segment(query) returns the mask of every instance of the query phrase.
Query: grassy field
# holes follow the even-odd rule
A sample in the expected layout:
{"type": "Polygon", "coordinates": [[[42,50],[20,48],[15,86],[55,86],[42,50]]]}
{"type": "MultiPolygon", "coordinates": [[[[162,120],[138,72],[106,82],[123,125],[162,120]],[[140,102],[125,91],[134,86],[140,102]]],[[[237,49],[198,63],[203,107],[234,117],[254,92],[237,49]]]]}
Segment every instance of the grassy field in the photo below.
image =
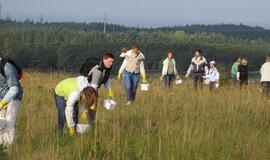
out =
{"type": "Polygon", "coordinates": [[[151,87],[149,92],[138,92],[137,101],[131,106],[126,106],[126,98],[122,87],[119,81],[113,81],[113,88],[118,105],[115,111],[106,111],[102,105],[104,95],[104,88],[100,89],[100,97],[96,123],[95,127],[88,134],[71,137],[68,134],[58,135],[54,133],[56,121],[56,108],[54,104],[52,93],[52,88],[61,80],[69,76],[68,74],[30,72],[25,74],[23,82],[24,96],[17,121],[16,143],[7,150],[6,153],[0,152],[0,159],[11,159],[25,160],[36,159],[40,160],[95,159],[107,159],[111,160],[126,159],[162,159],[166,160],[170,159],[199,160],[205,159],[232,160],[260,160],[269,159],[270,155],[270,103],[259,94],[259,85],[254,84],[241,92],[237,89],[231,90],[229,86],[223,85],[220,89],[210,94],[207,87],[197,93],[192,91],[191,85],[185,84],[174,88],[172,92],[165,90],[162,83],[157,80],[151,82],[151,87]]]}

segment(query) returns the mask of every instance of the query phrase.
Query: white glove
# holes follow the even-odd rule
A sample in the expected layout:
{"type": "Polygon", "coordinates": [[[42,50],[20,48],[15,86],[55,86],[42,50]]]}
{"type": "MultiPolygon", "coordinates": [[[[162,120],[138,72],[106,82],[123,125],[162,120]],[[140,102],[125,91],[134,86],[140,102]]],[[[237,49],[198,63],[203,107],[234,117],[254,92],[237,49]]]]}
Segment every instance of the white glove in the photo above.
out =
{"type": "Polygon", "coordinates": [[[237,80],[240,80],[240,72],[237,72],[237,80]]]}

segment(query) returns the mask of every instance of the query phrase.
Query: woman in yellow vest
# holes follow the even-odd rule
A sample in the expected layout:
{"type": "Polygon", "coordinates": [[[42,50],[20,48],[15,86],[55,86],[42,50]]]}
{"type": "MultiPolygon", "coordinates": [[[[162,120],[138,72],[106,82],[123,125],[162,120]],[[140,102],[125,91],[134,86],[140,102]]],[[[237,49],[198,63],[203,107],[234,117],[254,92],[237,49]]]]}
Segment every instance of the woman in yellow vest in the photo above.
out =
{"type": "Polygon", "coordinates": [[[86,77],[80,76],[79,77],[71,78],[66,79],[57,84],[55,91],[54,98],[55,96],[55,101],[58,111],[58,116],[57,131],[61,133],[63,130],[65,121],[67,121],[67,125],[69,129],[69,132],[72,136],[75,132],[75,127],[78,122],[78,110],[79,106],[85,108],[86,110],[81,115],[83,119],[87,119],[88,116],[88,122],[92,125],[95,118],[96,106],[97,98],[97,94],[94,88],[90,86],[86,77]]]}

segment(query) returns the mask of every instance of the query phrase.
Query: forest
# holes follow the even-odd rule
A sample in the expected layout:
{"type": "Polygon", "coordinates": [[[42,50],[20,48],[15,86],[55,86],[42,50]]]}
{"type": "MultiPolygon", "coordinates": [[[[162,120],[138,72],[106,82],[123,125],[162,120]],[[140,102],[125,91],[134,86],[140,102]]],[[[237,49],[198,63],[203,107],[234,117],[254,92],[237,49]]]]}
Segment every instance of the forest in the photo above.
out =
{"type": "Polygon", "coordinates": [[[229,71],[232,64],[238,57],[247,58],[249,62],[250,71],[258,71],[266,56],[270,54],[270,30],[256,26],[254,27],[241,24],[237,25],[232,24],[198,25],[175,26],[156,28],[130,27],[121,25],[111,24],[106,24],[106,33],[103,32],[103,23],[93,23],[57,22],[48,23],[34,22],[28,19],[23,22],[19,22],[10,20],[0,20],[0,46],[1,56],[8,57],[13,59],[24,68],[29,68],[39,70],[60,70],[76,72],[80,66],[87,58],[94,57],[100,58],[105,52],[110,52],[116,54],[116,61],[113,72],[116,73],[122,60],[119,56],[123,47],[130,47],[135,43],[139,44],[142,52],[146,55],[146,60],[145,62],[147,71],[156,73],[160,71],[162,64],[168,50],[173,50],[177,65],[178,70],[182,72],[186,71],[196,49],[201,49],[207,60],[214,60],[218,63],[219,67],[224,69],[225,71],[229,71]]]}

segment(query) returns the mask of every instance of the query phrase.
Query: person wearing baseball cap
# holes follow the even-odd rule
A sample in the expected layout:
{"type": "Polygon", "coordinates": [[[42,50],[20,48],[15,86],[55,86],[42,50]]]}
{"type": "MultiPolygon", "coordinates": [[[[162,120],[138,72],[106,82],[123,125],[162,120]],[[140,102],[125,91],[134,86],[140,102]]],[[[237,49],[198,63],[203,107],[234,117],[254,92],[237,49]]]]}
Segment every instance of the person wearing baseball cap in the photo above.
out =
{"type": "Polygon", "coordinates": [[[219,77],[219,72],[216,67],[216,62],[214,61],[210,61],[209,65],[210,63],[209,76],[208,74],[210,85],[210,91],[213,91],[216,86],[216,89],[219,85],[219,79],[220,75],[219,77]]]}

